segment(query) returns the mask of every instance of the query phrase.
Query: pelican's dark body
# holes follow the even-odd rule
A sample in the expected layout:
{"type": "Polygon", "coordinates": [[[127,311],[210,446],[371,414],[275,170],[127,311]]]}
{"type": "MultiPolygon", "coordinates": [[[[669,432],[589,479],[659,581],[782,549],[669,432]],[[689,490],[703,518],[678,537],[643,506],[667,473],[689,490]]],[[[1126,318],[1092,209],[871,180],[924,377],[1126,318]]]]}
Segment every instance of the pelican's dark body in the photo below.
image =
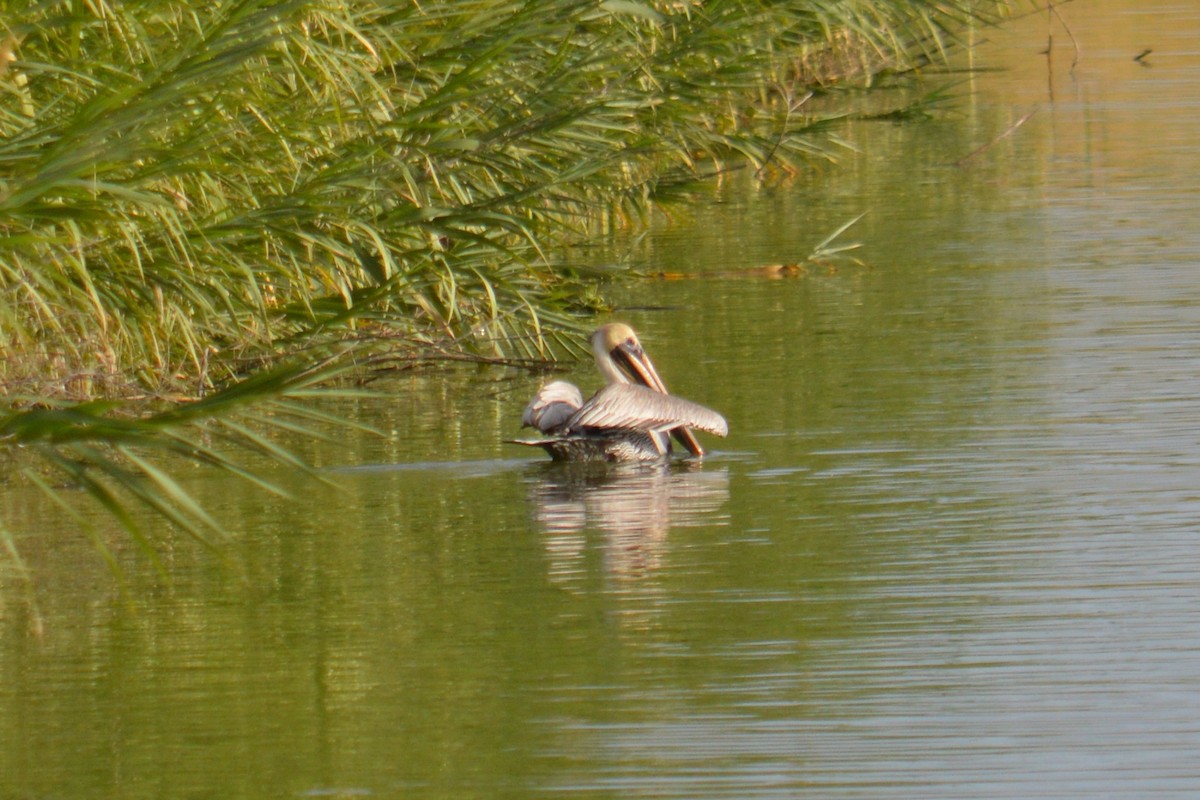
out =
{"type": "Polygon", "coordinates": [[[650,434],[638,431],[609,431],[601,433],[584,432],[540,439],[512,440],[515,444],[539,447],[545,450],[554,461],[575,462],[591,461],[598,462],[620,462],[655,461],[663,458],[650,434]]]}

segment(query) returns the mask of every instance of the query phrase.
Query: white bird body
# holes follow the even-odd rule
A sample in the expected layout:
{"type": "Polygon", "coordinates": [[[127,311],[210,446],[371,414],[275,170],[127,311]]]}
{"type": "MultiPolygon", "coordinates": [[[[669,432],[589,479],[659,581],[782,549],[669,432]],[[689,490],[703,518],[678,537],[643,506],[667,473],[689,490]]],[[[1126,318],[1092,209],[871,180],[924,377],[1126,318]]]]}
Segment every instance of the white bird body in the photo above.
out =
{"type": "Polygon", "coordinates": [[[596,364],[608,383],[584,403],[579,388],[562,380],[551,382],[539,390],[523,412],[522,425],[536,428],[548,438],[513,441],[518,444],[543,447],[555,460],[643,461],[661,459],[670,452],[670,437],[674,436],[694,456],[704,455],[690,428],[696,428],[722,437],[728,434],[728,424],[719,413],[693,402],[669,395],[632,329],[620,322],[601,327],[591,338],[596,364]]]}

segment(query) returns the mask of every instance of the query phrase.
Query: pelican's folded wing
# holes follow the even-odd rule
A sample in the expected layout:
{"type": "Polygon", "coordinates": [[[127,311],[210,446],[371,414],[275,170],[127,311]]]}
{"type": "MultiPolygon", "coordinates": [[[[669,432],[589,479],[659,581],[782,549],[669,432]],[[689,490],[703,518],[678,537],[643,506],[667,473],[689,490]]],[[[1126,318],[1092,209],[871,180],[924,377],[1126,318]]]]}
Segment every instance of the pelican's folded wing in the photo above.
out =
{"type": "Polygon", "coordinates": [[[584,428],[665,431],[680,427],[696,428],[718,436],[726,436],[728,432],[727,422],[719,413],[698,404],[639,385],[629,384],[612,384],[598,391],[567,423],[568,430],[578,430],[584,428]]]}
{"type": "Polygon", "coordinates": [[[555,381],[544,386],[535,395],[525,409],[522,418],[522,427],[534,427],[543,433],[549,434],[558,431],[583,404],[582,394],[575,385],[562,381],[555,381]]]}

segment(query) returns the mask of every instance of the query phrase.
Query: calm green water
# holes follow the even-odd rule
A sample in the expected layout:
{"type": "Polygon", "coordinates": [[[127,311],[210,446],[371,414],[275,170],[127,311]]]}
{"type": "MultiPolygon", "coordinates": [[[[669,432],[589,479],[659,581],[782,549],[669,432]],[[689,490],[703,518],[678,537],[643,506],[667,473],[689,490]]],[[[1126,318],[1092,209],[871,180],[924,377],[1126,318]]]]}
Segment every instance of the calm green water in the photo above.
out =
{"type": "MultiPolygon", "coordinates": [[[[297,481],[294,501],[266,498],[199,471],[188,485],[238,531],[227,569],[186,541],[168,555],[173,584],[136,570],[128,577],[139,607],[126,607],[87,542],[37,528],[51,513],[34,498],[8,495],[3,502],[37,576],[46,634],[30,636],[18,586],[4,584],[0,640],[0,798],[152,797],[675,798],[1193,797],[1200,793],[1200,240],[1196,175],[1200,174],[1200,11],[1194,4],[1096,0],[1062,8],[1083,53],[1072,74],[1070,39],[1058,25],[1048,73],[1044,16],[988,33],[952,107],[928,121],[854,123],[841,134],[860,151],[838,168],[760,193],[724,186],[637,242],[614,240],[584,257],[709,276],[631,286],[619,297],[673,391],[726,412],[732,432],[700,465],[625,471],[565,470],[508,445],[537,376],[464,369],[392,379],[389,398],[341,408],[391,433],[385,438],[349,435],[308,453],[342,488],[340,493],[297,481]],[[850,234],[867,262],[778,281],[715,274],[798,259],[829,232],[866,211],[850,234]],[[1036,107],[1029,123],[960,167],[950,166],[1036,107]],[[1150,46],[1149,67],[1131,60],[1150,46]]],[[[568,376],[589,390],[599,382],[588,364],[568,376]]]]}

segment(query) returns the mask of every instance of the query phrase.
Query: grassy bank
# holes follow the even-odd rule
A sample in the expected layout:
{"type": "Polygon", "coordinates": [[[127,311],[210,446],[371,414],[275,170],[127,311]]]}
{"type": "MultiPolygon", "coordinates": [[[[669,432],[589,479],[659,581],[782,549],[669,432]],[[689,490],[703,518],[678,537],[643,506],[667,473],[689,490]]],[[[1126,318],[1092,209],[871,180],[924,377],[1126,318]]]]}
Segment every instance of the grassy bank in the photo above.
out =
{"type": "Polygon", "coordinates": [[[598,302],[585,280],[557,268],[552,255],[604,218],[634,219],[668,189],[737,160],[784,169],[829,154],[822,123],[803,114],[804,84],[937,55],[948,35],[979,3],[777,3],[499,2],[487,0],[406,4],[237,0],[207,6],[161,1],[129,5],[42,4],[23,19],[7,15],[0,93],[0,272],[0,392],[30,396],[196,395],[287,353],[331,340],[380,338],[502,356],[545,356],[548,332],[569,329],[576,313],[598,302]]]}

